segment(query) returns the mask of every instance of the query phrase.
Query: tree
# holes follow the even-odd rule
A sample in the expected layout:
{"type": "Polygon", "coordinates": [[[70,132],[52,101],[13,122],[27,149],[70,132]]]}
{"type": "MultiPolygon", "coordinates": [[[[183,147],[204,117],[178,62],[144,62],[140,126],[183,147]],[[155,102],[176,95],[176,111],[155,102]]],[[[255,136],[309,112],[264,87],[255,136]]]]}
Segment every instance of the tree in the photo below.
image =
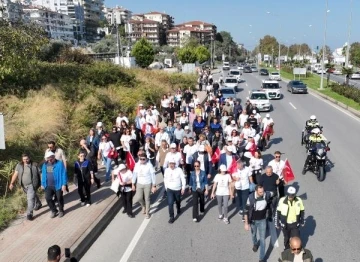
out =
{"type": "Polygon", "coordinates": [[[195,51],[197,59],[198,62],[199,60],[199,63],[203,63],[209,60],[211,55],[208,49],[204,46],[199,46],[193,51],[195,51]]]}
{"type": "Polygon", "coordinates": [[[149,66],[154,60],[155,53],[154,52],[152,44],[145,39],[146,38],[142,38],[138,41],[137,41],[133,47],[131,55],[135,57],[137,65],[138,65],[143,68],[145,68],[149,66]]]}
{"type": "Polygon", "coordinates": [[[349,81],[350,77],[353,73],[353,68],[347,67],[343,67],[342,70],[342,74],[345,75],[345,83],[348,87],[349,84],[349,81]]]}
{"type": "Polygon", "coordinates": [[[179,60],[183,63],[195,63],[197,60],[197,55],[194,49],[195,48],[187,47],[186,46],[177,50],[177,56],[179,60]]]}
{"type": "Polygon", "coordinates": [[[49,42],[46,32],[42,28],[32,24],[26,24],[19,22],[10,24],[4,20],[0,20],[0,87],[1,85],[1,80],[10,75],[14,76],[17,75],[21,75],[25,71],[38,62],[37,57],[43,46],[49,42]]]}
{"type": "Polygon", "coordinates": [[[274,56],[278,56],[279,48],[279,44],[276,38],[272,36],[268,35],[265,35],[264,38],[260,39],[260,47],[261,53],[266,54],[274,54],[274,56]]]}
{"type": "MultiPolygon", "coordinates": [[[[329,63],[331,61],[333,57],[332,58],[332,53],[330,47],[326,45],[325,46],[325,55],[324,59],[327,60],[328,60],[329,63]]],[[[323,48],[321,48],[319,52],[319,56],[320,60],[322,60],[323,52],[323,48]]]]}
{"type": "Polygon", "coordinates": [[[360,44],[359,42],[355,42],[351,44],[349,53],[350,59],[353,65],[357,66],[360,65],[360,44]]]}
{"type": "Polygon", "coordinates": [[[200,44],[199,39],[195,37],[191,37],[185,36],[182,40],[184,48],[185,47],[195,48],[198,47],[200,44]]]}
{"type": "Polygon", "coordinates": [[[230,60],[229,57],[233,57],[235,59],[242,54],[242,52],[234,41],[230,33],[226,31],[222,31],[218,33],[217,33],[215,37],[215,43],[214,41],[215,47],[215,56],[217,60],[221,60],[223,53],[226,57],[224,58],[228,61],[230,60]]]}

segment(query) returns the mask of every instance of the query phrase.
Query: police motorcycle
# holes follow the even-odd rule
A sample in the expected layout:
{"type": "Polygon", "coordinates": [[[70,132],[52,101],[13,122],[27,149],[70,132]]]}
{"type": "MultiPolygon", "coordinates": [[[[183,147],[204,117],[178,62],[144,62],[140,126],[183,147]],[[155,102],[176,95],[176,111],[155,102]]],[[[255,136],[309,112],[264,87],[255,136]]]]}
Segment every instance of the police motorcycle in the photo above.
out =
{"type": "MultiPolygon", "coordinates": [[[[301,145],[308,145],[309,141],[309,137],[313,129],[318,128],[319,128],[322,133],[322,131],[323,127],[318,125],[320,124],[318,123],[315,115],[311,115],[310,118],[310,120],[306,121],[305,128],[302,132],[301,137],[301,145]]],[[[308,147],[307,148],[308,150],[308,147]]]]}
{"type": "Polygon", "coordinates": [[[321,142],[309,143],[308,155],[303,169],[302,174],[305,175],[307,171],[312,171],[317,177],[318,181],[322,182],[325,178],[326,174],[326,168],[325,168],[328,161],[327,156],[327,152],[330,151],[329,145],[331,141],[325,142],[321,142]]]}

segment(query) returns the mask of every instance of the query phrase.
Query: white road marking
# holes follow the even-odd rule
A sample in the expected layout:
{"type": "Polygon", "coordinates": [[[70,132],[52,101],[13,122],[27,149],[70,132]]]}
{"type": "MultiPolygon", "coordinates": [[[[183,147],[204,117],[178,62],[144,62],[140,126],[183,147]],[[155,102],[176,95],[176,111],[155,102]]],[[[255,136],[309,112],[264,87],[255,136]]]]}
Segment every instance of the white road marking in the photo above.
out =
{"type": "Polygon", "coordinates": [[[289,103],[296,111],[297,108],[290,102],[289,103]]]}
{"type": "Polygon", "coordinates": [[[247,86],[248,86],[247,82],[246,85],[247,86]]]}
{"type": "MultiPolygon", "coordinates": [[[[121,259],[120,258],[120,262],[125,262],[129,261],[129,259],[137,244],[145,230],[149,223],[153,215],[152,215],[150,219],[144,219],[144,220],[128,246],[121,259]]],[[[158,206],[160,203],[158,200],[163,196],[165,189],[165,187],[163,187],[163,188],[159,194],[155,202],[149,209],[153,211],[150,213],[154,213],[157,210],[158,206]]]]}

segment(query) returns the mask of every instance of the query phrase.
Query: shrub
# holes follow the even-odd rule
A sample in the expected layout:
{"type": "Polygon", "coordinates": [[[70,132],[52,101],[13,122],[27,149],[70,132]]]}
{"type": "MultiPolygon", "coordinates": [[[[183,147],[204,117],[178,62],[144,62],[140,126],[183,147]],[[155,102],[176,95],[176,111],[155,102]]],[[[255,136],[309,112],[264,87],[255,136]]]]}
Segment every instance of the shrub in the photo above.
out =
{"type": "Polygon", "coordinates": [[[360,89],[357,88],[352,86],[348,86],[343,84],[331,84],[330,86],[331,90],[339,94],[350,99],[351,99],[360,104],[360,89]]]}

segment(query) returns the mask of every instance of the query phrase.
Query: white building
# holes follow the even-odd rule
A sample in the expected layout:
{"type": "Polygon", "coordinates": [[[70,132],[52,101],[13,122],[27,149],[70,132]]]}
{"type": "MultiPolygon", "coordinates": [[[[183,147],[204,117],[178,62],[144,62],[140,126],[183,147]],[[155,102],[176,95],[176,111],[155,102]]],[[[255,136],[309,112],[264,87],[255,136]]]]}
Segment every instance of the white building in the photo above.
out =
{"type": "Polygon", "coordinates": [[[24,6],[23,10],[24,14],[24,20],[27,22],[32,22],[37,24],[43,28],[48,34],[51,39],[69,41],[74,42],[74,35],[72,22],[70,17],[67,15],[52,11],[43,7],[24,6]]]}
{"type": "Polygon", "coordinates": [[[20,3],[19,2],[15,2],[8,0],[0,0],[0,19],[4,19],[8,21],[13,22],[20,20],[21,20],[22,16],[22,7],[20,3]]]}
{"type": "Polygon", "coordinates": [[[104,7],[103,9],[103,13],[105,18],[108,22],[108,24],[112,25],[117,23],[120,24],[124,24],[128,23],[132,16],[132,12],[129,10],[125,8],[116,6],[115,8],[110,8],[104,7]]]}
{"type": "Polygon", "coordinates": [[[343,54],[343,49],[346,48],[347,44],[346,42],[343,46],[344,47],[336,48],[332,54],[333,58],[335,64],[339,65],[343,65],[345,62],[345,56],[343,54]]]}

